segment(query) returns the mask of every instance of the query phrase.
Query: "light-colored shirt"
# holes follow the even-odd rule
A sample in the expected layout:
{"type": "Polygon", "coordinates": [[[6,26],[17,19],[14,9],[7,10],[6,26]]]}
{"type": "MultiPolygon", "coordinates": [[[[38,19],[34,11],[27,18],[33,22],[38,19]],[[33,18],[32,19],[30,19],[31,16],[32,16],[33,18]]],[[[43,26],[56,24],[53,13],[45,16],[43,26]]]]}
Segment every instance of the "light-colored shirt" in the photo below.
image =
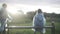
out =
{"type": "Polygon", "coordinates": [[[43,28],[46,24],[46,20],[43,13],[38,13],[34,16],[33,21],[33,25],[34,27],[38,26],[42,29],[39,31],[43,31],[41,32],[45,33],[45,28],[43,28]]]}
{"type": "Polygon", "coordinates": [[[5,8],[1,8],[0,11],[0,18],[1,16],[0,21],[0,32],[3,31],[4,31],[5,26],[7,23],[8,20],[9,22],[9,18],[11,23],[12,17],[11,16],[7,14],[7,10],[5,8]]]}

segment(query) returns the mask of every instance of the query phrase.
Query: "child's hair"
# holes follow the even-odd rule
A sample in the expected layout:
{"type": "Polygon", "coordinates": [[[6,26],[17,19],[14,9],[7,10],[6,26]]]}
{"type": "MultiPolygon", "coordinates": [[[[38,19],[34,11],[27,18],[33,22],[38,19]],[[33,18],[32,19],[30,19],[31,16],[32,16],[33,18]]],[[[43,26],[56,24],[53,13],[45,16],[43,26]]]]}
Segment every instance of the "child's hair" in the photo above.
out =
{"type": "Polygon", "coordinates": [[[7,4],[3,3],[2,6],[6,6],[7,8],[7,4]]]}
{"type": "Polygon", "coordinates": [[[42,10],[40,9],[38,9],[38,13],[42,13],[42,10]]]}

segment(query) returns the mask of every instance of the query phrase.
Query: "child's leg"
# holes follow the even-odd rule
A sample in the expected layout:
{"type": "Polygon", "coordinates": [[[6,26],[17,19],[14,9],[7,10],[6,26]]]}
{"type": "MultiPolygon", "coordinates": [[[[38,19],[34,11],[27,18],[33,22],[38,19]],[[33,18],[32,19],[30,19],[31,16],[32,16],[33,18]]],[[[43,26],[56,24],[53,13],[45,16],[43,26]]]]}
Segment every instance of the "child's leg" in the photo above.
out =
{"type": "Polygon", "coordinates": [[[44,34],[46,33],[40,32],[40,34],[44,34]]]}
{"type": "Polygon", "coordinates": [[[2,33],[2,34],[6,34],[6,33],[5,29],[2,33]]]}
{"type": "Polygon", "coordinates": [[[40,32],[40,34],[45,34],[46,32],[44,27],[40,32]]]}
{"type": "Polygon", "coordinates": [[[0,32],[0,34],[2,34],[2,32],[0,32]]]}
{"type": "Polygon", "coordinates": [[[40,34],[43,34],[41,31],[40,34]]]}

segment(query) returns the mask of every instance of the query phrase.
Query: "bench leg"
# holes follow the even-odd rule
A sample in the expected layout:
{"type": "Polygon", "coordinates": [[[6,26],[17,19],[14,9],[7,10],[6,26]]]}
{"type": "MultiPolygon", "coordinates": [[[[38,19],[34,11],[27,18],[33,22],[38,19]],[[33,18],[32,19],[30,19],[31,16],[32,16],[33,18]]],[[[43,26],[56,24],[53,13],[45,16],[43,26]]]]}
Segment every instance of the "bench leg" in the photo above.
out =
{"type": "Polygon", "coordinates": [[[36,34],[36,31],[34,31],[34,34],[36,34]]]}

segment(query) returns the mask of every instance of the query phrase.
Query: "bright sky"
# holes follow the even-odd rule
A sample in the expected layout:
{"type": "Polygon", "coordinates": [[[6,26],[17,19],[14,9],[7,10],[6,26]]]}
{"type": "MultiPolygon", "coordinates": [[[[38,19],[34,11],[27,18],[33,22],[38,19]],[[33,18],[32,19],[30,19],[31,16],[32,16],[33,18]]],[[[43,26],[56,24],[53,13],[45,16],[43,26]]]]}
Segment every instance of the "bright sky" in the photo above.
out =
{"type": "Polygon", "coordinates": [[[29,11],[34,11],[40,8],[40,10],[41,8],[43,12],[52,13],[52,12],[59,13],[60,13],[60,8],[58,8],[50,6],[46,6],[40,5],[41,6],[37,5],[30,5],[18,4],[8,4],[8,8],[7,6],[8,11],[12,12],[13,14],[15,12],[16,14],[16,11],[21,10],[25,13],[29,11]]]}
{"type": "Polygon", "coordinates": [[[51,13],[54,12],[58,14],[60,14],[60,0],[0,0],[0,3],[7,3],[7,7],[8,5],[7,10],[12,13],[17,13],[18,10],[21,10],[25,13],[29,11],[34,11],[40,8],[40,10],[41,8],[43,12],[51,13]]]}

